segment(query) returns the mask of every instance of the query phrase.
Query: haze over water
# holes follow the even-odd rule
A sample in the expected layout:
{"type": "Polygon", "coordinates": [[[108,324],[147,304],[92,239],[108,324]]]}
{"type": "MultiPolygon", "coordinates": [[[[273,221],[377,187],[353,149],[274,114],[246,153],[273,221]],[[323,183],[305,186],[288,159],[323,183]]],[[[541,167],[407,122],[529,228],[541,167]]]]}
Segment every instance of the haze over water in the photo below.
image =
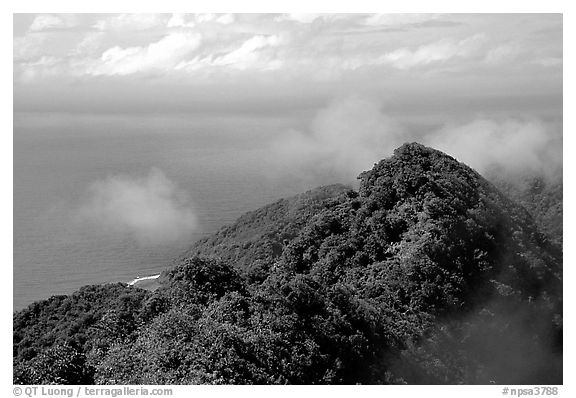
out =
{"type": "MultiPolygon", "coordinates": [[[[169,266],[173,260],[195,240],[234,220],[240,215],[284,196],[296,193],[306,188],[306,183],[291,177],[270,179],[261,160],[263,148],[258,146],[259,139],[252,139],[249,146],[237,142],[229,131],[221,131],[227,123],[215,122],[211,129],[205,126],[193,128],[194,121],[176,117],[160,118],[142,116],[84,116],[61,114],[45,114],[41,115],[15,114],[14,153],[14,308],[18,309],[32,302],[56,294],[68,294],[87,284],[121,281],[127,282],[135,277],[157,273],[169,266]],[[90,196],[89,185],[97,181],[102,181],[111,176],[124,175],[136,178],[144,176],[153,168],[158,169],[187,196],[187,204],[193,208],[198,224],[189,239],[164,242],[140,242],[125,231],[103,230],[78,217],[79,212],[90,196]]],[[[259,121],[261,128],[270,128],[271,122],[259,121]]],[[[259,135],[261,131],[243,133],[259,135]]],[[[237,125],[236,130],[242,132],[243,128],[237,125]]]]}

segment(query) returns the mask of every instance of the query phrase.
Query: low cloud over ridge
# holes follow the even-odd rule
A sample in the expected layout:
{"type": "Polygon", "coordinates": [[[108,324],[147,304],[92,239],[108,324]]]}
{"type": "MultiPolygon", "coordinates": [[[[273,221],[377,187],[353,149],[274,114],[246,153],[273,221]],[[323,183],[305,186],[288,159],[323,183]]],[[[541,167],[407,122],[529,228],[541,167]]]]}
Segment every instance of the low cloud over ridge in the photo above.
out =
{"type": "Polygon", "coordinates": [[[386,156],[401,139],[401,128],[390,117],[381,112],[378,103],[369,99],[357,97],[336,100],[317,113],[307,131],[291,131],[274,143],[272,152],[280,162],[291,167],[295,166],[309,170],[316,169],[321,172],[326,172],[340,176],[348,180],[354,180],[360,171],[371,168],[373,163],[386,156]]]}
{"type": "Polygon", "coordinates": [[[443,151],[483,173],[496,171],[514,175],[538,174],[551,177],[562,168],[562,136],[557,127],[538,118],[492,118],[479,116],[455,123],[450,122],[427,131],[413,131],[383,111],[380,102],[366,98],[352,97],[332,102],[317,113],[307,129],[289,131],[273,143],[271,152],[275,160],[285,169],[297,168],[303,176],[310,176],[312,172],[322,175],[331,174],[352,183],[360,172],[371,168],[375,162],[392,155],[394,149],[406,142],[416,141],[443,151]]]}
{"type": "Polygon", "coordinates": [[[459,125],[448,125],[427,137],[426,143],[453,156],[481,172],[485,172],[495,167],[508,174],[549,174],[558,170],[562,165],[562,141],[543,121],[536,119],[527,120],[509,119],[498,121],[485,118],[478,118],[468,123],[459,125]]]}
{"type": "Polygon", "coordinates": [[[88,187],[89,196],[79,210],[79,218],[106,233],[111,232],[115,233],[128,234],[141,245],[158,244],[170,244],[180,242],[190,238],[192,234],[197,228],[197,218],[185,194],[158,169],[152,169],[148,175],[140,177],[134,177],[126,175],[116,175],[93,183],[88,187]]]}

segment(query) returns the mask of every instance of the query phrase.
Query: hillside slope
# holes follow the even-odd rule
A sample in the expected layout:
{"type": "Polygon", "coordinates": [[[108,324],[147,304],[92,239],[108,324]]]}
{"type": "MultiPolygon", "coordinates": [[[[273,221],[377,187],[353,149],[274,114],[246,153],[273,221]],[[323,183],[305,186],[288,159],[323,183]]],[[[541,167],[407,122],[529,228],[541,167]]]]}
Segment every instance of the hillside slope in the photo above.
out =
{"type": "Polygon", "coordinates": [[[321,383],[494,383],[517,384],[562,383],[562,251],[539,231],[531,215],[473,170],[441,152],[416,144],[406,144],[360,176],[359,192],[335,185],[265,207],[242,217],[238,222],[192,247],[187,257],[159,278],[160,287],[154,293],[131,288],[93,308],[77,300],[45,301],[15,314],[15,383],[35,384],[53,381],[138,384],[205,383],[221,384],[274,383],[316,384],[321,383]],[[65,332],[38,346],[33,338],[57,324],[71,323],[68,315],[72,310],[87,319],[82,324],[59,327],[65,332]],[[69,358],[75,367],[60,366],[53,372],[45,365],[56,358],[69,358]],[[128,318],[133,328],[122,327],[128,318]],[[74,337],[80,333],[84,336],[80,342],[74,337]]]}
{"type": "Polygon", "coordinates": [[[551,238],[552,241],[558,245],[562,246],[563,226],[563,187],[562,176],[560,173],[559,177],[550,177],[542,175],[532,175],[514,179],[499,177],[495,176],[491,179],[500,190],[513,200],[526,208],[533,217],[536,224],[541,231],[551,238]]]}
{"type": "Polygon", "coordinates": [[[286,243],[294,239],[313,216],[328,207],[333,199],[343,193],[351,190],[347,186],[337,184],[317,188],[292,197],[283,199],[241,216],[237,221],[230,225],[224,227],[213,235],[195,242],[187,253],[187,257],[198,255],[213,257],[218,257],[232,264],[251,280],[262,280],[266,278],[270,266],[281,255],[286,243]]]}

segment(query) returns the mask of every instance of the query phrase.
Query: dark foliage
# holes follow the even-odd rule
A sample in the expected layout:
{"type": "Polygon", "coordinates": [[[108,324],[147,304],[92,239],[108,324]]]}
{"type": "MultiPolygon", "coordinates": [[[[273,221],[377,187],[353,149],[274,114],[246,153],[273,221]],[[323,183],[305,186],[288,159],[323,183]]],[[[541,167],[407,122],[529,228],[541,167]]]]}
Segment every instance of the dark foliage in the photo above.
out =
{"type": "Polygon", "coordinates": [[[161,275],[159,288],[151,293],[120,285],[85,288],[70,297],[55,297],[15,314],[14,331],[15,382],[78,382],[142,384],[210,383],[214,384],[429,383],[561,383],[562,325],[561,250],[536,228],[530,213],[506,197],[474,171],[442,153],[418,144],[407,144],[360,176],[359,192],[340,186],[324,187],[246,214],[231,226],[194,245],[177,266],[161,275]],[[69,366],[48,367],[49,358],[68,358],[69,366]]]}
{"type": "Polygon", "coordinates": [[[233,224],[225,227],[213,235],[194,243],[188,253],[187,257],[198,255],[218,257],[234,265],[245,276],[252,282],[262,282],[268,275],[269,267],[282,253],[285,245],[299,234],[301,230],[315,214],[326,208],[334,197],[350,189],[344,186],[336,184],[315,189],[287,199],[283,199],[242,216],[233,224]]]}

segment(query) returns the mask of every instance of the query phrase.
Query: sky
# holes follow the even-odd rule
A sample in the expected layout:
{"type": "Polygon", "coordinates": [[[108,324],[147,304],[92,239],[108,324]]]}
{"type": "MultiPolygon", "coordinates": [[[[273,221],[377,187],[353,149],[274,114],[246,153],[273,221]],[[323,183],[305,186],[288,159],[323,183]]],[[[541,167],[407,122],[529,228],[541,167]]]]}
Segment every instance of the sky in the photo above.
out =
{"type": "Polygon", "coordinates": [[[337,176],[344,182],[355,182],[359,172],[367,169],[405,142],[416,141],[440,149],[482,172],[536,173],[561,176],[562,162],[563,86],[563,14],[205,14],[139,14],[15,14],[13,28],[14,111],[33,121],[33,115],[66,114],[66,120],[73,120],[73,114],[100,118],[112,115],[150,120],[151,114],[164,118],[166,127],[182,116],[197,123],[206,118],[207,125],[232,126],[224,138],[253,142],[266,140],[269,169],[315,177],[314,173],[337,176]],[[260,124],[262,131],[269,121],[280,121],[263,136],[244,136],[241,131],[260,124]]]}
{"type": "Polygon", "coordinates": [[[464,114],[504,112],[559,117],[562,105],[562,14],[14,14],[14,111],[103,113],[140,112],[221,112],[261,114],[282,114],[322,108],[336,99],[354,96],[371,99],[394,114],[464,114]]]}

